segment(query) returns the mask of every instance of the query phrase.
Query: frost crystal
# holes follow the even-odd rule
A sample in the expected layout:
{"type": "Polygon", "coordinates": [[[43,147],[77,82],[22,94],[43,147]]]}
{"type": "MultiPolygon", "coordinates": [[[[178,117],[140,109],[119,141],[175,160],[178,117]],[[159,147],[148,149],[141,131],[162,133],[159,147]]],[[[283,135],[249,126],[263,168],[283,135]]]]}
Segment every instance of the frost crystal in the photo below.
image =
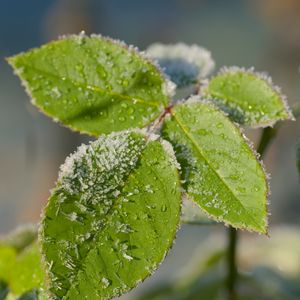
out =
{"type": "Polygon", "coordinates": [[[110,282],[107,278],[103,277],[101,281],[104,287],[105,288],[109,287],[111,283],[110,282]]]}
{"type": "MultiPolygon", "coordinates": [[[[86,205],[100,205],[105,215],[113,203],[114,199],[120,195],[120,189],[123,185],[126,175],[134,168],[146,142],[139,134],[127,131],[116,134],[112,134],[109,136],[103,136],[88,145],[81,145],[76,152],[67,158],[65,164],[61,166],[61,170],[58,179],[64,192],[75,196],[79,196],[79,202],[76,206],[82,211],[87,211],[86,205]]],[[[68,219],[73,221],[77,220],[77,215],[73,212],[68,215],[68,219]]],[[[63,201],[58,201],[59,206],[63,201]]]]}
{"type": "Polygon", "coordinates": [[[196,82],[210,74],[214,68],[215,64],[213,60],[209,51],[197,45],[193,45],[189,46],[183,43],[167,45],[157,43],[148,47],[147,51],[148,55],[158,60],[159,65],[163,68],[167,75],[169,75],[172,81],[176,83],[178,87],[182,87],[196,82]]]}
{"type": "Polygon", "coordinates": [[[123,255],[124,258],[130,261],[133,260],[133,259],[134,258],[129,255],[125,253],[123,255]]]}
{"type": "Polygon", "coordinates": [[[176,167],[179,171],[181,168],[181,167],[176,158],[175,153],[173,147],[168,141],[161,139],[161,143],[164,149],[169,156],[172,162],[176,167]]]}
{"type": "Polygon", "coordinates": [[[168,79],[166,79],[164,83],[163,81],[162,87],[163,93],[168,96],[171,97],[173,97],[175,94],[176,88],[176,84],[168,79]]]}

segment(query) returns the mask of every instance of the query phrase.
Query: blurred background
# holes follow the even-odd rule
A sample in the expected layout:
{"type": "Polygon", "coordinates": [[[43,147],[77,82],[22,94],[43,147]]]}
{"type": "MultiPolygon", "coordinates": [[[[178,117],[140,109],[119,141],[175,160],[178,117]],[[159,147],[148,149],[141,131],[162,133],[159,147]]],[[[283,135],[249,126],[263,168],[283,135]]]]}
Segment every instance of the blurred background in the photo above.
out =
{"type": "MultiPolygon", "coordinates": [[[[0,203],[0,235],[23,223],[38,222],[41,210],[45,204],[56,179],[59,167],[64,161],[65,157],[83,142],[87,142],[90,138],[69,131],[38,112],[36,108],[32,107],[26,94],[4,58],[52,40],[63,34],[78,33],[83,30],[87,33],[100,33],[135,45],[142,50],[154,42],[174,43],[179,41],[191,44],[196,43],[210,50],[217,64],[216,70],[223,65],[253,66],[260,71],[267,70],[277,84],[281,86],[291,106],[300,101],[300,0],[153,0],[149,1],[131,0],[123,1],[119,0],[58,0],[28,1],[0,0],[0,203]]],[[[300,121],[286,122],[281,128],[277,139],[271,146],[264,161],[268,172],[272,174],[271,184],[270,213],[271,239],[254,235],[242,234],[240,247],[247,249],[247,243],[251,243],[257,253],[250,255],[245,249],[244,256],[240,258],[241,267],[247,272],[252,265],[251,260],[256,256],[254,264],[267,262],[260,257],[271,256],[271,252],[279,245],[284,244],[292,250],[280,250],[268,264],[278,275],[300,281],[300,249],[297,257],[294,253],[300,246],[300,191],[297,171],[295,150],[300,138],[300,121]],[[283,243],[284,238],[289,240],[283,243]]],[[[199,258],[208,246],[221,249],[225,243],[224,234],[225,230],[222,225],[204,227],[184,225],[178,234],[177,241],[161,268],[135,291],[134,295],[140,295],[165,282],[171,282],[181,276],[191,262],[191,257],[199,258]]],[[[257,142],[260,131],[247,131],[248,137],[257,142]]],[[[130,300],[133,294],[124,297],[130,300]]]]}

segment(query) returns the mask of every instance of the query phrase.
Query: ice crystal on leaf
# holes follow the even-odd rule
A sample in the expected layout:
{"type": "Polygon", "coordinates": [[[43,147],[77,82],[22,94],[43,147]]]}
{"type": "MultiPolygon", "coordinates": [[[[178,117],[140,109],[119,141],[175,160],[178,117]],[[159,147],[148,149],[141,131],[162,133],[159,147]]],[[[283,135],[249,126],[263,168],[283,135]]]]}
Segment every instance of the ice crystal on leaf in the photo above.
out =
{"type": "Polygon", "coordinates": [[[68,157],[60,172],[56,187],[53,191],[44,214],[41,231],[43,253],[46,263],[55,262],[47,271],[50,282],[49,288],[51,296],[56,299],[80,299],[97,294],[99,299],[115,297],[131,289],[152,272],[162,260],[173,242],[180,217],[180,203],[181,197],[177,165],[173,152],[155,136],[148,137],[139,130],[137,131],[126,131],[103,136],[87,145],[80,146],[76,152],[68,157]],[[146,267],[149,271],[145,272],[146,267]]]}

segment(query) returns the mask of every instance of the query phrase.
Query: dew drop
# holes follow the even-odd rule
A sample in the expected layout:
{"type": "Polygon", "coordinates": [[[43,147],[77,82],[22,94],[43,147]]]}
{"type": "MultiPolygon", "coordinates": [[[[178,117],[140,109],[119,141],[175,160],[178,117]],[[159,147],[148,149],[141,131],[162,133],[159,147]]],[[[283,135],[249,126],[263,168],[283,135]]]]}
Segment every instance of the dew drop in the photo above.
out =
{"type": "Polygon", "coordinates": [[[111,285],[111,281],[108,279],[104,277],[101,279],[101,282],[104,288],[106,288],[110,286],[111,285]]]}
{"type": "Polygon", "coordinates": [[[242,193],[245,193],[246,189],[247,188],[242,187],[238,187],[237,190],[242,193]]]}
{"type": "Polygon", "coordinates": [[[209,133],[209,131],[205,129],[199,129],[198,132],[200,135],[208,135],[209,133]]]}
{"type": "Polygon", "coordinates": [[[229,178],[233,180],[238,180],[239,178],[239,176],[234,174],[232,176],[231,174],[229,178]]]}
{"type": "Polygon", "coordinates": [[[75,67],[78,72],[82,75],[83,75],[83,70],[84,68],[82,64],[77,64],[75,67]]]}
{"type": "Polygon", "coordinates": [[[53,96],[57,99],[61,97],[61,93],[59,89],[57,88],[59,87],[53,87],[51,90],[53,96]]]}
{"type": "Polygon", "coordinates": [[[134,112],[134,108],[133,107],[129,107],[127,111],[128,114],[133,114],[134,112]]]}
{"type": "Polygon", "coordinates": [[[161,206],[161,212],[166,212],[167,210],[167,206],[165,204],[161,206]]]}

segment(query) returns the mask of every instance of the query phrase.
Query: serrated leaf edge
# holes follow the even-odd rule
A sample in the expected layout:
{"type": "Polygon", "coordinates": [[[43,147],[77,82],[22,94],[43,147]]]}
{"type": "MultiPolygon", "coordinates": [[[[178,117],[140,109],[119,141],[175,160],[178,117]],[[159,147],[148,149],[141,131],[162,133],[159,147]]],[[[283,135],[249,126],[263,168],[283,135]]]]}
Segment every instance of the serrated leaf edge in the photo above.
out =
{"type": "MultiPolygon", "coordinates": [[[[41,112],[62,126],[70,129],[75,132],[88,135],[99,136],[94,131],[94,133],[84,130],[79,130],[74,126],[69,124],[65,125],[60,121],[56,118],[52,116],[43,109],[40,106],[36,105],[37,101],[30,90],[30,87],[26,80],[23,79],[21,69],[15,66],[14,59],[19,56],[25,54],[29,51],[34,51],[46,47],[50,44],[56,43],[61,40],[73,38],[83,39],[84,38],[97,38],[105,40],[122,47],[135,54],[139,57],[155,67],[160,74],[164,80],[163,79],[162,91],[168,99],[168,103],[159,105],[160,104],[155,105],[162,113],[164,108],[170,103],[172,98],[175,94],[176,86],[163,71],[156,61],[147,55],[143,52],[139,51],[137,47],[129,45],[122,41],[103,36],[100,34],[92,34],[89,36],[84,33],[86,32],[82,32],[77,35],[76,34],[64,35],[60,36],[58,40],[54,40],[42,45],[41,47],[32,48],[25,52],[21,52],[15,56],[6,57],[6,60],[13,69],[14,74],[20,79],[21,83],[30,99],[32,104],[41,112]]],[[[148,123],[144,125],[143,129],[144,128],[150,125],[159,117],[159,112],[156,117],[150,119],[148,123]]],[[[94,87],[94,91],[99,91],[99,87],[94,87]]],[[[150,102],[141,101],[148,104],[150,102]]],[[[49,74],[52,76],[56,76],[57,75],[49,74]]],[[[123,95],[119,94],[118,95],[123,97],[123,95]]]]}
{"type": "MultiPolygon", "coordinates": [[[[49,200],[43,209],[40,216],[40,220],[38,228],[38,238],[37,240],[42,259],[42,266],[45,272],[45,284],[46,288],[45,291],[50,300],[55,300],[53,293],[49,290],[50,284],[49,285],[50,278],[48,268],[51,268],[51,262],[50,264],[46,261],[46,257],[42,251],[43,247],[42,242],[44,234],[43,233],[43,221],[46,215],[46,211],[49,204],[49,200]]],[[[146,277],[136,281],[135,285],[131,288],[119,291],[119,293],[103,299],[111,299],[114,297],[118,297],[125,294],[129,292],[143,282],[153,274],[165,260],[165,258],[175,243],[177,233],[181,226],[182,201],[180,201],[177,224],[175,229],[173,238],[162,258],[152,270],[148,273],[146,277]]],[[[174,157],[177,162],[175,155],[171,157],[169,152],[166,150],[165,145],[161,142],[163,141],[170,144],[157,135],[150,134],[143,137],[147,140],[144,148],[145,148],[149,142],[155,141],[159,141],[164,149],[164,150],[169,156],[170,160],[175,167],[177,175],[177,180],[180,185],[180,177],[179,170],[177,167],[178,163],[174,164],[174,157]]],[[[114,134],[118,134],[124,132],[135,132],[146,135],[145,129],[131,129],[123,131],[114,133],[114,134]]],[[[49,199],[56,188],[53,188],[50,193],[49,199]]],[[[101,136],[107,136],[111,134],[105,134],[101,136]]],[[[141,155],[138,161],[142,158],[142,152],[141,155]]],[[[127,176],[129,177],[132,172],[127,176]]],[[[58,182],[57,179],[55,186],[58,182]]],[[[132,171],[134,172],[134,167],[132,171]]],[[[67,292],[65,296],[69,293],[67,292]]]]}

